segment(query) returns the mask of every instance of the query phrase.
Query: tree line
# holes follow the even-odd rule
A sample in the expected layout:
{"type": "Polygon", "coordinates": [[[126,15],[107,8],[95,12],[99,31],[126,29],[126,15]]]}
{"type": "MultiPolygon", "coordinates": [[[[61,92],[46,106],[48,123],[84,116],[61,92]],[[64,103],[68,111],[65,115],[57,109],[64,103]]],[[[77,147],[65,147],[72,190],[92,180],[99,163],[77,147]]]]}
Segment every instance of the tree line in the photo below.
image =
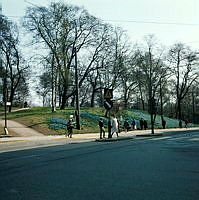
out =
{"type": "Polygon", "coordinates": [[[155,99],[156,109],[159,114],[180,119],[188,118],[194,122],[198,120],[197,115],[199,108],[198,77],[199,79],[198,56],[198,52],[194,50],[182,43],[177,43],[168,48],[162,46],[157,40],[154,35],[147,35],[140,44],[133,44],[128,37],[127,33],[120,27],[114,27],[110,24],[103,21],[88,13],[84,8],[64,3],[51,3],[46,7],[31,6],[27,8],[22,24],[23,30],[28,38],[28,44],[31,49],[35,49],[35,53],[28,58],[21,53],[21,49],[19,35],[19,30],[15,24],[2,15],[0,19],[1,29],[0,46],[1,50],[0,71],[2,102],[6,99],[11,102],[10,111],[14,102],[26,102],[29,95],[29,89],[28,80],[32,77],[31,69],[38,68],[39,74],[35,78],[36,85],[34,88],[38,95],[42,97],[43,102],[43,106],[52,106],[52,112],[56,111],[56,105],[63,109],[66,107],[75,105],[76,92],[76,86],[75,77],[78,77],[79,97],[80,106],[103,107],[103,94],[104,88],[109,88],[114,90],[114,100],[121,103],[125,109],[130,107],[143,110],[149,110],[151,99],[155,99]],[[77,67],[78,75],[74,74],[77,67]]]}

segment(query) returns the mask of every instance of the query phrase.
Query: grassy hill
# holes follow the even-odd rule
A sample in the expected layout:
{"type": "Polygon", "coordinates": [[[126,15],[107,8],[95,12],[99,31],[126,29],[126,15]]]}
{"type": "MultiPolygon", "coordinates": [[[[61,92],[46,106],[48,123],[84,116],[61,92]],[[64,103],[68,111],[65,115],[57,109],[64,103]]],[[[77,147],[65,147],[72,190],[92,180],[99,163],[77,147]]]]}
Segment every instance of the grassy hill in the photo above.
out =
{"type": "MultiPolygon", "coordinates": [[[[16,121],[34,129],[46,135],[61,135],[66,133],[66,123],[70,115],[74,115],[74,108],[67,108],[64,110],[56,109],[58,110],[54,113],[51,112],[51,108],[45,107],[46,108],[40,107],[35,107],[28,110],[23,110],[15,112],[8,113],[8,119],[16,121]]],[[[105,115],[105,109],[101,108],[81,108],[81,130],[74,129],[74,133],[88,133],[99,132],[98,122],[98,118],[105,115]]],[[[150,116],[148,113],[139,111],[139,110],[130,109],[128,110],[122,110],[117,113],[118,119],[120,119],[120,123],[123,124],[124,119],[128,118],[129,123],[131,124],[132,119],[135,119],[138,125],[141,118],[146,120],[148,122],[148,126],[150,129],[150,116]]],[[[179,127],[179,121],[175,119],[164,117],[167,123],[166,127],[169,128],[179,127]]],[[[157,115],[155,123],[155,128],[162,128],[160,116],[157,115]]],[[[0,118],[4,119],[4,113],[0,114],[0,118]]],[[[0,134],[2,134],[3,128],[0,129],[0,134]]],[[[105,117],[105,125],[108,121],[105,117]]],[[[189,124],[189,126],[196,126],[193,124],[189,124]]],[[[183,125],[184,127],[184,122],[183,125]]]]}

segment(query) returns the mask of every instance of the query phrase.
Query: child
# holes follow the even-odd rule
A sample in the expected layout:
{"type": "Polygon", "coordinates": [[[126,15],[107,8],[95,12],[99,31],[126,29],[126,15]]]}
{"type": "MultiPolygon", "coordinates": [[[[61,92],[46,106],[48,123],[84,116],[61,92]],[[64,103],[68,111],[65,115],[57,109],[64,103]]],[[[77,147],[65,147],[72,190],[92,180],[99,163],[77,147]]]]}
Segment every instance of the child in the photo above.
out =
{"type": "Polygon", "coordinates": [[[74,125],[73,117],[71,114],[70,117],[67,123],[67,125],[68,137],[72,138],[72,136],[74,125]]]}

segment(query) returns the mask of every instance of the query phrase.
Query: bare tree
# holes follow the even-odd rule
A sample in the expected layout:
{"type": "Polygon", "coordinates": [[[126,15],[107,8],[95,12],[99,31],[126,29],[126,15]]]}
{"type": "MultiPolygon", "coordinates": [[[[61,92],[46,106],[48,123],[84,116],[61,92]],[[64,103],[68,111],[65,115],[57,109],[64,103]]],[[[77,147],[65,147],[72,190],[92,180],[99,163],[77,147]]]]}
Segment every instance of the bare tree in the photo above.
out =
{"type": "Polygon", "coordinates": [[[67,99],[75,95],[75,87],[72,93],[70,88],[68,87],[72,84],[68,82],[68,76],[74,77],[74,60],[77,53],[78,61],[78,69],[82,71],[82,73],[79,73],[79,88],[85,80],[87,76],[90,72],[95,70],[95,66],[94,68],[93,65],[96,59],[98,59],[101,50],[105,48],[108,38],[110,32],[109,30],[109,26],[101,22],[96,18],[90,15],[87,11],[82,8],[77,7],[61,3],[52,3],[48,8],[40,7],[33,7],[28,9],[24,22],[24,26],[32,33],[34,38],[34,42],[44,43],[48,51],[54,56],[55,60],[55,65],[59,72],[59,85],[62,85],[61,102],[61,108],[62,110],[65,106],[67,99]],[[83,61],[83,62],[79,59],[84,53],[88,59],[83,61]],[[81,70],[81,68],[85,70],[81,70]]]}
{"type": "Polygon", "coordinates": [[[156,108],[157,100],[158,88],[160,84],[162,79],[166,77],[167,73],[166,72],[166,67],[163,63],[163,50],[160,51],[156,44],[156,41],[153,35],[148,35],[146,38],[147,50],[140,54],[139,66],[139,70],[144,76],[146,81],[145,82],[146,92],[147,90],[149,113],[150,111],[151,116],[151,120],[152,134],[154,134],[154,126],[156,114],[156,108]]]}
{"type": "Polygon", "coordinates": [[[121,84],[120,85],[122,89],[122,96],[124,104],[124,108],[128,108],[130,106],[128,106],[130,102],[129,101],[132,97],[135,91],[138,86],[138,83],[136,79],[136,67],[137,63],[136,60],[137,54],[135,53],[134,52],[132,56],[129,52],[129,54],[126,53],[126,54],[123,53],[120,58],[121,65],[120,74],[120,79],[119,79],[121,84]]]}
{"type": "MultiPolygon", "coordinates": [[[[7,99],[11,104],[11,106],[9,106],[9,112],[11,112],[13,100],[14,100],[17,89],[25,83],[27,87],[27,81],[28,75],[29,75],[27,70],[29,67],[25,61],[20,51],[19,44],[19,32],[17,26],[12,22],[7,20],[5,17],[1,16],[1,23],[5,29],[1,31],[1,43],[2,61],[3,59],[2,65],[4,73],[3,75],[4,77],[4,88],[6,88],[4,95],[6,95],[6,97],[4,96],[4,100],[7,99]]],[[[26,87],[20,87],[20,89],[21,89],[26,87]]]]}
{"type": "Polygon", "coordinates": [[[197,68],[197,64],[198,58],[196,52],[191,51],[189,47],[188,47],[183,44],[179,43],[172,46],[169,51],[168,57],[170,64],[170,70],[172,74],[172,78],[174,81],[174,86],[176,101],[177,108],[176,111],[176,118],[180,119],[182,118],[182,114],[181,105],[182,101],[185,97],[193,84],[199,76],[199,74],[197,68]]]}
{"type": "Polygon", "coordinates": [[[50,75],[49,72],[44,72],[43,74],[39,76],[39,82],[37,86],[36,87],[36,91],[38,95],[42,97],[43,106],[45,106],[47,101],[47,97],[49,94],[51,90],[51,80],[49,78],[50,75]]]}

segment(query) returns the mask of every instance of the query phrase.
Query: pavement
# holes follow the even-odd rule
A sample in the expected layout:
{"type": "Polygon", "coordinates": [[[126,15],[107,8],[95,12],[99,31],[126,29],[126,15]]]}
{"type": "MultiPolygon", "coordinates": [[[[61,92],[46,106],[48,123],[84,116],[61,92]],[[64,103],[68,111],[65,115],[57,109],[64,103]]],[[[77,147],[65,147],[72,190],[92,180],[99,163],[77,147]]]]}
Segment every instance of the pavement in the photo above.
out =
{"type": "MultiPolygon", "coordinates": [[[[43,136],[43,134],[35,130],[24,125],[12,120],[7,120],[8,133],[7,137],[11,135],[9,135],[9,131],[10,131],[16,134],[17,136],[22,137],[26,137],[39,136],[43,136]]],[[[11,112],[17,112],[23,110],[27,110],[30,108],[20,108],[22,109],[18,109],[11,112]]],[[[5,120],[1,120],[0,118],[0,124],[3,128],[5,125],[5,120]]],[[[0,137],[3,137],[3,135],[0,135],[0,137]]]]}
{"type": "MultiPolygon", "coordinates": [[[[11,120],[7,120],[8,133],[10,131],[12,131],[13,132],[20,137],[24,137],[39,136],[43,136],[43,134],[33,129],[19,123],[11,120]]],[[[3,126],[4,126],[5,123],[4,120],[0,120],[0,125],[3,126]]]]}

